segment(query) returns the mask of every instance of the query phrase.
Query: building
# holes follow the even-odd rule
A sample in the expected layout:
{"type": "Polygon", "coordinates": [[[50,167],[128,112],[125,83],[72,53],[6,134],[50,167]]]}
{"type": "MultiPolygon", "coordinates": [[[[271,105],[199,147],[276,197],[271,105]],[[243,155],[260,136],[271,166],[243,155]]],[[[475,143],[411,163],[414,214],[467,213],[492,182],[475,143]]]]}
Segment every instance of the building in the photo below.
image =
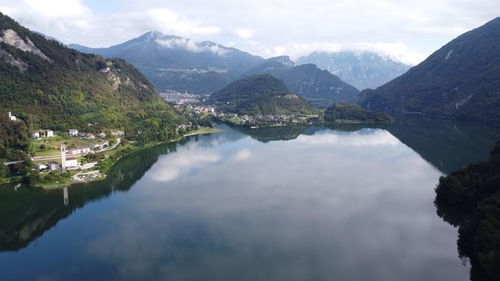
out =
{"type": "Polygon", "coordinates": [[[104,149],[104,148],[109,146],[109,141],[105,140],[99,142],[92,144],[92,145],[94,149],[100,150],[104,149]]]}
{"type": "Polygon", "coordinates": [[[63,144],[62,143],[60,147],[61,157],[61,170],[64,171],[65,171],[66,167],[66,156],[67,150],[65,145],[63,144]]]}
{"type": "Polygon", "coordinates": [[[78,155],[82,154],[85,155],[91,152],[91,148],[87,146],[83,147],[81,147],[70,149],[67,150],[67,154],[74,155],[78,155]]]}
{"type": "Polygon", "coordinates": [[[70,136],[74,136],[72,137],[78,136],[78,130],[76,129],[69,129],[68,133],[69,135],[70,136]]]}
{"type": "Polygon", "coordinates": [[[91,133],[86,133],[88,134],[85,134],[83,138],[86,139],[95,139],[96,137],[95,135],[91,133]]]}
{"type": "Polygon", "coordinates": [[[35,164],[35,169],[38,170],[44,170],[50,167],[47,166],[49,165],[41,164],[37,164],[36,166],[35,164]]]}
{"type": "Polygon", "coordinates": [[[49,129],[44,129],[46,130],[40,130],[32,132],[31,136],[32,136],[33,139],[45,138],[54,137],[54,133],[53,131],[49,129]]]}
{"type": "Polygon", "coordinates": [[[120,136],[125,134],[124,133],[124,132],[120,130],[113,130],[112,129],[111,134],[115,136],[120,135],[120,136]]]}
{"type": "Polygon", "coordinates": [[[50,171],[56,171],[60,169],[60,164],[54,161],[52,161],[48,163],[48,167],[50,171]]]}
{"type": "Polygon", "coordinates": [[[8,116],[11,121],[16,121],[17,120],[16,116],[12,115],[11,112],[8,112],[8,116]]]}
{"type": "Polygon", "coordinates": [[[106,136],[106,133],[102,132],[98,134],[98,137],[103,138],[107,137],[106,136]]]}
{"type": "Polygon", "coordinates": [[[65,168],[70,169],[79,167],[78,166],[78,162],[77,158],[68,158],[67,160],[66,158],[65,164],[65,168]]]}

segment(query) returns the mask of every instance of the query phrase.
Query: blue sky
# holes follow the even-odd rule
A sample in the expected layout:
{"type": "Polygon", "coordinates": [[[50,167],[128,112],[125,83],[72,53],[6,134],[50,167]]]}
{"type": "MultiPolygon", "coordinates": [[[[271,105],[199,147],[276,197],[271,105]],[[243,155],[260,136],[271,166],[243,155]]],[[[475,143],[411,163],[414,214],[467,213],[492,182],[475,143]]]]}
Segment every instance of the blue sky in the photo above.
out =
{"type": "Polygon", "coordinates": [[[373,51],[410,64],[418,63],[440,47],[467,30],[477,27],[500,15],[498,0],[352,0],[312,0],[304,1],[282,0],[212,0],[208,1],[192,0],[133,0],[0,0],[0,10],[31,29],[45,33],[67,43],[76,43],[93,47],[104,47],[120,43],[152,30],[199,40],[208,40],[234,47],[265,57],[280,55],[289,55],[293,58],[315,51],[336,51],[340,50],[373,51]]]}

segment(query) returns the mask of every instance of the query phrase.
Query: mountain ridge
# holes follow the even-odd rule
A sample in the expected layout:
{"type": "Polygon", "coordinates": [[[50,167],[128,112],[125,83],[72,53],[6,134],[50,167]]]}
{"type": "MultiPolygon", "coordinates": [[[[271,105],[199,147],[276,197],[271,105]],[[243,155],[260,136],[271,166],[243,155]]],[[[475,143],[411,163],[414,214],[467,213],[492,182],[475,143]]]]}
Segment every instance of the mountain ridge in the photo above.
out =
{"type": "Polygon", "coordinates": [[[362,92],[360,104],[369,109],[394,113],[414,113],[443,116],[442,117],[500,123],[500,52],[500,17],[497,17],[484,25],[462,34],[445,45],[435,52],[420,64],[412,68],[405,74],[374,90],[366,90],[362,92]]]}
{"type": "Polygon", "coordinates": [[[231,47],[226,47],[210,41],[198,41],[174,35],[165,35],[156,31],[150,31],[140,36],[119,44],[104,48],[90,48],[73,44],[69,46],[86,53],[95,53],[107,57],[118,57],[126,60],[138,68],[160,91],[173,90],[181,92],[189,92],[197,94],[209,94],[222,88],[250,68],[263,60],[262,58],[231,47]]]}
{"type": "Polygon", "coordinates": [[[327,107],[333,103],[338,102],[344,102],[357,103],[359,92],[357,89],[343,81],[328,71],[319,69],[315,64],[309,64],[297,65],[286,56],[280,56],[267,59],[245,74],[247,75],[266,74],[270,74],[284,81],[291,92],[297,93],[313,104],[320,107],[327,107]]]}

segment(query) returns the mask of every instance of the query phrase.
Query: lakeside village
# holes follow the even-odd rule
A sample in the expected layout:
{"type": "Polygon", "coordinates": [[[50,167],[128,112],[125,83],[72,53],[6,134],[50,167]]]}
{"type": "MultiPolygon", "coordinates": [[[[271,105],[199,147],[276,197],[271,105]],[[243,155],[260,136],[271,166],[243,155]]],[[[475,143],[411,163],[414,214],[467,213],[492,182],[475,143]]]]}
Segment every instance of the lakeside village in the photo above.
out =
{"type": "MultiPolygon", "coordinates": [[[[146,148],[161,142],[154,142],[143,144],[133,140],[126,140],[124,131],[116,129],[109,130],[103,128],[101,132],[97,133],[94,124],[88,124],[89,130],[92,126],[95,132],[81,132],[76,129],[70,129],[66,131],[54,131],[50,129],[43,129],[32,131],[28,134],[31,138],[29,164],[27,165],[25,160],[13,160],[1,164],[8,166],[19,166],[12,170],[20,170],[28,167],[29,181],[32,185],[48,188],[55,188],[64,187],[73,183],[84,182],[102,179],[114,163],[123,156],[139,149],[146,148]]],[[[212,123],[202,126],[191,123],[187,124],[177,124],[176,133],[180,138],[193,135],[212,133],[221,131],[212,127],[212,123]]],[[[11,122],[20,122],[21,120],[9,112],[8,117],[11,122]]]]}
{"type": "Polygon", "coordinates": [[[312,124],[318,120],[319,116],[317,115],[299,115],[287,114],[265,115],[252,115],[229,113],[220,111],[214,106],[204,104],[210,95],[197,95],[185,92],[183,93],[172,90],[168,90],[165,92],[159,94],[170,103],[178,110],[188,115],[196,115],[201,118],[206,117],[210,117],[215,122],[220,122],[238,126],[244,126],[253,129],[264,127],[278,127],[296,124],[312,124]]]}
{"type": "MultiPolygon", "coordinates": [[[[80,182],[87,182],[104,178],[110,167],[121,157],[141,147],[136,141],[128,141],[125,137],[125,132],[117,129],[100,132],[81,132],[75,128],[64,131],[54,131],[50,129],[41,129],[30,132],[31,140],[31,154],[29,167],[29,180],[31,184],[46,188],[57,188],[80,182]]],[[[214,123],[222,123],[254,129],[264,127],[279,127],[298,124],[311,124],[318,119],[317,115],[302,116],[289,114],[269,115],[251,115],[222,112],[218,112],[215,106],[185,103],[172,104],[179,112],[191,117],[194,123],[184,124],[177,124],[176,133],[182,137],[219,132],[218,128],[213,128],[214,123]]],[[[2,163],[8,166],[17,164],[25,166],[24,161],[14,161],[2,163]]],[[[8,117],[13,122],[17,122],[17,117],[8,112],[8,117]]]]}
{"type": "Polygon", "coordinates": [[[34,164],[35,176],[35,183],[43,183],[49,186],[60,184],[69,180],[73,182],[85,182],[104,177],[97,169],[102,161],[110,157],[115,149],[122,143],[122,139],[124,132],[120,130],[110,130],[110,136],[103,132],[96,134],[88,132],[80,132],[76,129],[71,129],[59,136],[55,135],[54,131],[49,129],[44,129],[31,132],[32,144],[34,148],[34,154],[31,158],[34,164]]]}

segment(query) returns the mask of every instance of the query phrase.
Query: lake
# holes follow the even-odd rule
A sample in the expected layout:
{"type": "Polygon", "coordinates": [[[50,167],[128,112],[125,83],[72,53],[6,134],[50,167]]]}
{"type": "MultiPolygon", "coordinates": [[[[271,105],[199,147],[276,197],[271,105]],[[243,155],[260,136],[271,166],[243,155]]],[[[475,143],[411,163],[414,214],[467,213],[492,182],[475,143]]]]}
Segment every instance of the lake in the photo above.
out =
{"type": "Polygon", "coordinates": [[[189,138],[181,143],[158,146],[126,157],[119,161],[105,181],[72,186],[65,190],[46,191],[22,185],[16,192],[13,185],[0,186],[0,275],[3,280],[192,280],[345,280],[416,281],[469,280],[468,269],[458,257],[456,244],[457,230],[438,217],[433,202],[439,177],[461,166],[486,158],[495,140],[500,138],[499,131],[445,120],[428,120],[416,118],[400,121],[389,129],[300,127],[253,130],[238,130],[223,126],[224,133],[189,138]]]}

